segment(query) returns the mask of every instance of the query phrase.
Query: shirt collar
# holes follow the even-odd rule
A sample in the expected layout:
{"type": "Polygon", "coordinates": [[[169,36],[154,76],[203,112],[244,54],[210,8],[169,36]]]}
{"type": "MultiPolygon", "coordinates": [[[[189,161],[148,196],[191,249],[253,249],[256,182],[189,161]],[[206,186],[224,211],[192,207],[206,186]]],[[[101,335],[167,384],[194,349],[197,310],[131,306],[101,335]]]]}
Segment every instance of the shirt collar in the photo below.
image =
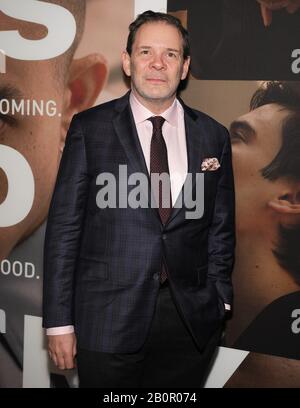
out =
{"type": "MultiPolygon", "coordinates": [[[[143,105],[141,103],[131,91],[129,100],[132,111],[134,118],[136,124],[142,123],[150,117],[156,115],[148,109],[143,105]]],[[[169,108],[159,115],[163,117],[171,126],[177,127],[178,121],[178,114],[179,106],[180,104],[176,97],[172,104],[169,108]]]]}

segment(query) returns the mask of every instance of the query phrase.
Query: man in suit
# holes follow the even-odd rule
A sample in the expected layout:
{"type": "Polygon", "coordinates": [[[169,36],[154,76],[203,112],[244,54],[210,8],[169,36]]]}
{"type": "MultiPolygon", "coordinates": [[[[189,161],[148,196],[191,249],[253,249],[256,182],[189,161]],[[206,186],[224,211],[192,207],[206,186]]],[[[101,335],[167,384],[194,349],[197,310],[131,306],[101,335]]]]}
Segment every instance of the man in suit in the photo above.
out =
{"type": "Polygon", "coordinates": [[[44,325],[49,336],[49,355],[61,369],[73,367],[76,353],[81,387],[90,386],[97,387],[200,386],[221,334],[226,310],[232,302],[231,272],[233,267],[235,236],[234,229],[234,191],[230,142],[227,130],[213,119],[188,107],[176,97],[177,85],[187,77],[190,60],[188,34],[176,18],[163,13],[148,11],[140,15],[130,26],[126,51],[122,56],[124,72],[131,77],[131,91],[121,98],[74,115],[68,134],[49,213],[45,244],[44,303],[44,325]],[[204,210],[201,217],[186,204],[193,203],[196,208],[200,200],[204,200],[204,210]],[[134,187],[133,180],[142,175],[147,182],[134,187]],[[155,184],[156,175],[163,175],[168,182],[155,184]],[[135,193],[140,199],[140,205],[132,205],[135,193]],[[199,196],[200,186],[204,187],[204,196],[199,196]]]}

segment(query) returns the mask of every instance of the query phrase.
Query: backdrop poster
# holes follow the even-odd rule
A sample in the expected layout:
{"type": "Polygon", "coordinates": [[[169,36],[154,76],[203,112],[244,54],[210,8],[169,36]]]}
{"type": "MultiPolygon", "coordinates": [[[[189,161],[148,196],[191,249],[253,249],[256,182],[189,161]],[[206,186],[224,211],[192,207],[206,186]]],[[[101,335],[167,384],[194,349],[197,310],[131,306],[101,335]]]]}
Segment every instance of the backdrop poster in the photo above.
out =
{"type": "MultiPolygon", "coordinates": [[[[181,95],[186,102],[216,118],[230,130],[236,193],[236,228],[237,236],[236,259],[233,278],[235,296],[232,317],[228,322],[223,346],[241,350],[241,355],[231,355],[237,362],[220,385],[228,387],[299,387],[300,383],[300,277],[299,250],[300,226],[299,207],[300,169],[299,165],[300,149],[300,87],[297,57],[299,51],[296,40],[299,36],[300,2],[294,2],[294,9],[288,8],[292,2],[276,10],[268,10],[267,19],[261,3],[268,5],[268,1],[245,0],[239,1],[234,0],[190,2],[182,0],[168,0],[168,11],[178,16],[185,24],[191,34],[192,66],[191,77],[181,95]]],[[[212,377],[217,375],[216,368],[223,369],[231,350],[221,349],[208,384],[212,384],[212,377]]]]}
{"type": "Polygon", "coordinates": [[[51,386],[64,386],[68,383],[48,361],[41,324],[42,292],[43,272],[42,268],[44,236],[47,214],[68,127],[73,114],[97,104],[118,97],[127,90],[120,65],[120,55],[125,46],[129,24],[134,18],[134,0],[128,0],[52,0],[46,1],[10,0],[0,2],[0,78],[0,293],[0,387],[50,386],[49,371],[51,372],[51,386]]]}
{"type": "MultiPolygon", "coordinates": [[[[156,10],[168,10],[181,18],[191,33],[192,66],[191,77],[181,95],[186,103],[211,115],[230,129],[232,145],[237,207],[237,244],[236,261],[233,277],[235,296],[232,318],[228,323],[223,345],[219,348],[206,387],[300,387],[299,337],[300,333],[300,261],[298,248],[300,235],[299,202],[300,171],[299,164],[300,147],[299,96],[300,51],[298,42],[300,27],[300,1],[291,1],[283,8],[271,10],[266,7],[270,0],[203,0],[196,2],[181,0],[157,0],[150,5],[156,10]]],[[[125,45],[128,27],[136,11],[142,12],[150,7],[148,1],[120,0],[46,0],[0,0],[0,387],[53,387],[76,386],[76,377],[62,373],[50,365],[46,352],[44,332],[41,326],[43,242],[48,210],[68,126],[74,113],[120,96],[127,90],[120,66],[120,55],[125,45]]]]}

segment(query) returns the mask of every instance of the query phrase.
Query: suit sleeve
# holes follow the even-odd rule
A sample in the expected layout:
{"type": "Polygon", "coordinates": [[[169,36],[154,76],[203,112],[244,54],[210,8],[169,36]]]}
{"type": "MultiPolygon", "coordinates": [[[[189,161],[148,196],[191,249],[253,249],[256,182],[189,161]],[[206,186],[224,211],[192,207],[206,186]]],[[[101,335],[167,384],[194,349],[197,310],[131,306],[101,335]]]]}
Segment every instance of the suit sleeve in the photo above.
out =
{"type": "Polygon", "coordinates": [[[73,325],[73,303],[74,279],[77,260],[88,192],[88,179],[85,146],[81,125],[77,114],[72,119],[66,139],[65,146],[60,164],[48,215],[44,248],[43,316],[43,328],[73,325]]]}
{"type": "Polygon", "coordinates": [[[231,277],[234,261],[235,239],[235,201],[234,182],[232,164],[232,156],[230,139],[228,131],[224,128],[225,136],[226,137],[221,157],[220,166],[220,176],[218,181],[217,190],[215,201],[213,217],[209,232],[208,245],[208,258],[209,262],[208,273],[208,277],[215,282],[218,293],[224,303],[232,304],[232,288],[231,277]]]}

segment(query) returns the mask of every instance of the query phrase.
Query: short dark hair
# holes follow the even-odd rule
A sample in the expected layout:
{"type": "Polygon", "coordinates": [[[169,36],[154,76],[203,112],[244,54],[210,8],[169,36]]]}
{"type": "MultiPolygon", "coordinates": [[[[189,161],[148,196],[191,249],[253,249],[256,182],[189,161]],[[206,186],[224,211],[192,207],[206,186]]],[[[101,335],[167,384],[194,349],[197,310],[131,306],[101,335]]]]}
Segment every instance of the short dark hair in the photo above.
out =
{"type": "Polygon", "coordinates": [[[281,177],[285,177],[300,181],[300,120],[300,82],[288,82],[270,81],[263,83],[261,87],[254,93],[250,103],[250,109],[252,110],[264,105],[273,103],[279,105],[290,112],[282,124],[282,144],[281,148],[271,163],[261,170],[263,176],[270,180],[275,180],[281,177]]]}
{"type": "Polygon", "coordinates": [[[148,10],[138,15],[138,17],[130,24],[129,29],[129,33],[127,41],[126,51],[131,55],[132,51],[133,44],[135,40],[136,34],[139,28],[143,25],[148,23],[163,22],[172,26],[176,27],[182,37],[183,47],[183,59],[186,60],[190,55],[190,47],[189,36],[187,30],[183,26],[180,20],[174,16],[164,13],[148,10]]]}
{"type": "MultiPolygon", "coordinates": [[[[300,181],[300,82],[280,81],[269,81],[263,83],[261,87],[254,93],[250,103],[250,109],[253,110],[267,104],[276,104],[290,112],[284,120],[282,124],[282,144],[280,150],[271,162],[261,170],[262,176],[270,181],[274,181],[280,178],[286,178],[298,182],[300,181]]],[[[299,285],[300,283],[300,253],[299,249],[300,235],[300,223],[290,226],[279,225],[279,239],[273,252],[281,266],[292,274],[299,285]]]]}

